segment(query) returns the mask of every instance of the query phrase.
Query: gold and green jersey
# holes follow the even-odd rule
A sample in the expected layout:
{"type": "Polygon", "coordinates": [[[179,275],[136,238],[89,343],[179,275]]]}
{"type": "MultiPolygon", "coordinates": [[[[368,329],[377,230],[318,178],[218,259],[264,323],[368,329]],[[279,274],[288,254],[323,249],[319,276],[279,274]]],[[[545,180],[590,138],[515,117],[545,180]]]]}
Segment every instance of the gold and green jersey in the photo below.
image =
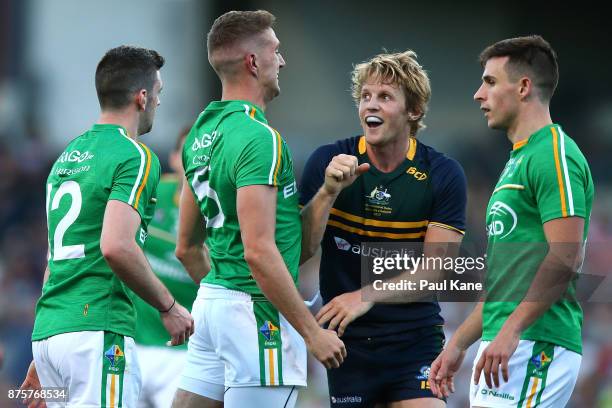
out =
{"type": "MultiPolygon", "coordinates": [[[[169,290],[178,303],[190,310],[197,294],[198,287],[193,281],[175,256],[176,240],[178,225],[178,201],[180,193],[178,176],[170,175],[163,175],[157,189],[157,203],[154,216],[148,227],[148,235],[144,248],[145,254],[154,272],[169,290]]],[[[162,323],[158,310],[153,307],[139,297],[135,295],[134,302],[137,312],[136,333],[135,342],[147,346],[163,346],[170,337],[162,323]]],[[[187,348],[185,344],[178,347],[179,348],[187,348]]]]}
{"type": "MultiPolygon", "coordinates": [[[[488,238],[487,263],[488,268],[487,283],[488,296],[483,309],[483,340],[493,340],[507,319],[524,296],[547,252],[543,224],[556,218],[575,217],[584,218],[584,241],[587,236],[594,191],[594,187],[587,161],[574,141],[566,135],[559,125],[554,124],[542,128],[523,141],[515,144],[488,204],[486,221],[488,238]]],[[[581,335],[582,313],[580,305],[571,299],[575,289],[575,279],[568,288],[568,295],[554,304],[522,334],[521,339],[549,342],[580,353],[582,349],[581,335]]]]}
{"type": "Polygon", "coordinates": [[[199,116],[186,139],[183,150],[183,161],[186,177],[206,222],[207,240],[211,261],[211,271],[202,281],[257,295],[262,294],[251,274],[249,267],[244,258],[244,249],[241,237],[237,211],[237,190],[248,185],[268,185],[276,188],[275,242],[293,279],[297,283],[298,266],[300,254],[301,230],[297,191],[290,151],[278,132],[269,126],[262,110],[250,102],[242,101],[217,101],[211,103],[199,116]]]}
{"type": "Polygon", "coordinates": [[[46,191],[46,204],[49,248],[48,266],[50,273],[37,305],[32,340],[40,340],[60,333],[79,331],[108,331],[127,336],[134,337],[136,313],[131,299],[132,291],[115,275],[101,254],[100,241],[105,209],[108,201],[117,200],[128,204],[140,214],[141,224],[134,239],[142,248],[147,234],[147,226],[153,215],[160,172],[159,159],[145,145],[130,138],[123,126],[96,124],[88,131],[71,141],[53,165],[47,180],[46,191]]]}

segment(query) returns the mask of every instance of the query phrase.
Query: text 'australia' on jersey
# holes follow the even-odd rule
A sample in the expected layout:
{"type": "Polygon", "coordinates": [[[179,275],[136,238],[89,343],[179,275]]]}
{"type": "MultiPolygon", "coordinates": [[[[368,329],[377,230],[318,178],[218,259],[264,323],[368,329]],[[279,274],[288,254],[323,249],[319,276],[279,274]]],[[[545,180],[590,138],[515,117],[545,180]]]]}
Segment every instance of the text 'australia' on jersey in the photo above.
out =
{"type": "MultiPolygon", "coordinates": [[[[371,242],[423,242],[429,224],[463,233],[465,228],[466,182],[462,168],[457,162],[411,137],[406,159],[391,173],[383,173],[371,164],[370,170],[356,179],[354,183],[342,191],[333,205],[322,242],[322,256],[320,268],[320,290],[325,304],[340,294],[358,290],[361,286],[361,256],[377,256],[363,251],[371,249],[361,244],[371,242]]],[[[438,303],[413,303],[409,304],[377,304],[366,314],[348,326],[345,336],[366,337],[406,332],[417,327],[442,324],[438,303]]],[[[357,156],[359,163],[370,163],[366,150],[365,136],[339,140],[333,144],[322,146],[311,155],[306,164],[300,187],[300,203],[305,206],[323,184],[325,169],[334,156],[342,153],[357,156]]]]}
{"type": "Polygon", "coordinates": [[[241,238],[237,212],[237,190],[250,185],[267,185],[277,187],[275,242],[289,271],[296,283],[300,253],[301,231],[297,192],[291,155],[287,145],[278,132],[269,126],[261,109],[246,101],[217,101],[212,103],[200,114],[186,140],[183,151],[183,163],[187,179],[206,222],[207,238],[211,261],[211,271],[202,281],[261,296],[261,291],[252,277],[248,265],[244,259],[244,249],[241,238]]]}
{"type": "MultiPolygon", "coordinates": [[[[584,218],[584,240],[587,235],[594,192],[594,187],[587,161],[574,141],[566,135],[559,125],[549,125],[537,131],[527,139],[516,144],[510,154],[510,158],[501,174],[488,204],[486,221],[488,238],[487,263],[487,289],[489,301],[485,302],[483,312],[483,340],[493,340],[528,289],[539,266],[547,253],[546,239],[542,225],[550,220],[574,216],[584,218]]],[[[582,311],[578,302],[563,300],[554,304],[531,326],[522,333],[521,339],[550,342],[581,354],[582,311]]],[[[575,292],[575,281],[570,284],[568,291],[570,295],[575,292]]]]}
{"type": "Polygon", "coordinates": [[[160,166],[157,156],[144,145],[129,138],[125,129],[116,125],[101,125],[97,124],[69,144],[54,164],[48,177],[46,188],[46,203],[49,245],[48,265],[50,274],[37,305],[35,324],[32,339],[39,340],[59,333],[92,330],[104,330],[134,337],[135,311],[130,297],[131,291],[112,271],[103,257],[100,248],[100,240],[105,210],[108,201],[117,200],[132,206],[140,215],[141,225],[136,234],[135,240],[142,248],[147,235],[147,226],[153,215],[156,191],[160,175],[160,166]]]}

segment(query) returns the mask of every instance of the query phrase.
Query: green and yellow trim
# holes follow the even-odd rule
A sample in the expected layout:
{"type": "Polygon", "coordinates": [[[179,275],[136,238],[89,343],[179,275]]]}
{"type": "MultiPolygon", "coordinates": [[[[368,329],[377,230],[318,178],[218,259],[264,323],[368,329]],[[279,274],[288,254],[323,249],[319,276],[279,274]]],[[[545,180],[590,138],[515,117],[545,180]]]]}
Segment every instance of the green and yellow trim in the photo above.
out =
{"type": "Polygon", "coordinates": [[[525,188],[525,186],[517,184],[504,184],[494,189],[493,194],[497,193],[497,192],[502,190],[505,189],[524,190],[525,188]]]}
{"type": "Polygon", "coordinates": [[[140,197],[143,190],[146,185],[150,171],[151,163],[151,153],[147,146],[141,143],[138,144],[143,147],[146,153],[146,168],[144,176],[140,186],[137,191],[134,203],[134,209],[138,209],[140,197]]]}

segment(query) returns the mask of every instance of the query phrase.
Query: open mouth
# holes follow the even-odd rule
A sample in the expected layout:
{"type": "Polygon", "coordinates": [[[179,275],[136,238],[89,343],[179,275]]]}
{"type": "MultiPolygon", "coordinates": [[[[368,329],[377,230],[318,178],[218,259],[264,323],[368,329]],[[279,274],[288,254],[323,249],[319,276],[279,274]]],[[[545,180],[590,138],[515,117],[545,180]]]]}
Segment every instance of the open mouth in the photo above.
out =
{"type": "Polygon", "coordinates": [[[366,124],[368,128],[376,128],[382,125],[384,122],[380,117],[374,116],[366,116],[365,121],[366,124]]]}

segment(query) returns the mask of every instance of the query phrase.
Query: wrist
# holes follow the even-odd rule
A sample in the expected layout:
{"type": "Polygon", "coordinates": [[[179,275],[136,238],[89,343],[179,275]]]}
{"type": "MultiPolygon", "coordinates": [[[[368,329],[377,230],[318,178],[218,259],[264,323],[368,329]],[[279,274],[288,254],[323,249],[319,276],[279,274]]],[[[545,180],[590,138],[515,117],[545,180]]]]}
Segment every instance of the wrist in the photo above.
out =
{"type": "Polygon", "coordinates": [[[330,186],[326,183],[324,183],[322,187],[319,190],[320,194],[324,197],[323,198],[328,200],[333,201],[336,199],[340,192],[341,191],[330,186]]]}
{"type": "Polygon", "coordinates": [[[176,303],[176,299],[174,297],[172,303],[167,309],[162,310],[158,310],[160,314],[162,314],[169,313],[174,307],[176,303]]]}

